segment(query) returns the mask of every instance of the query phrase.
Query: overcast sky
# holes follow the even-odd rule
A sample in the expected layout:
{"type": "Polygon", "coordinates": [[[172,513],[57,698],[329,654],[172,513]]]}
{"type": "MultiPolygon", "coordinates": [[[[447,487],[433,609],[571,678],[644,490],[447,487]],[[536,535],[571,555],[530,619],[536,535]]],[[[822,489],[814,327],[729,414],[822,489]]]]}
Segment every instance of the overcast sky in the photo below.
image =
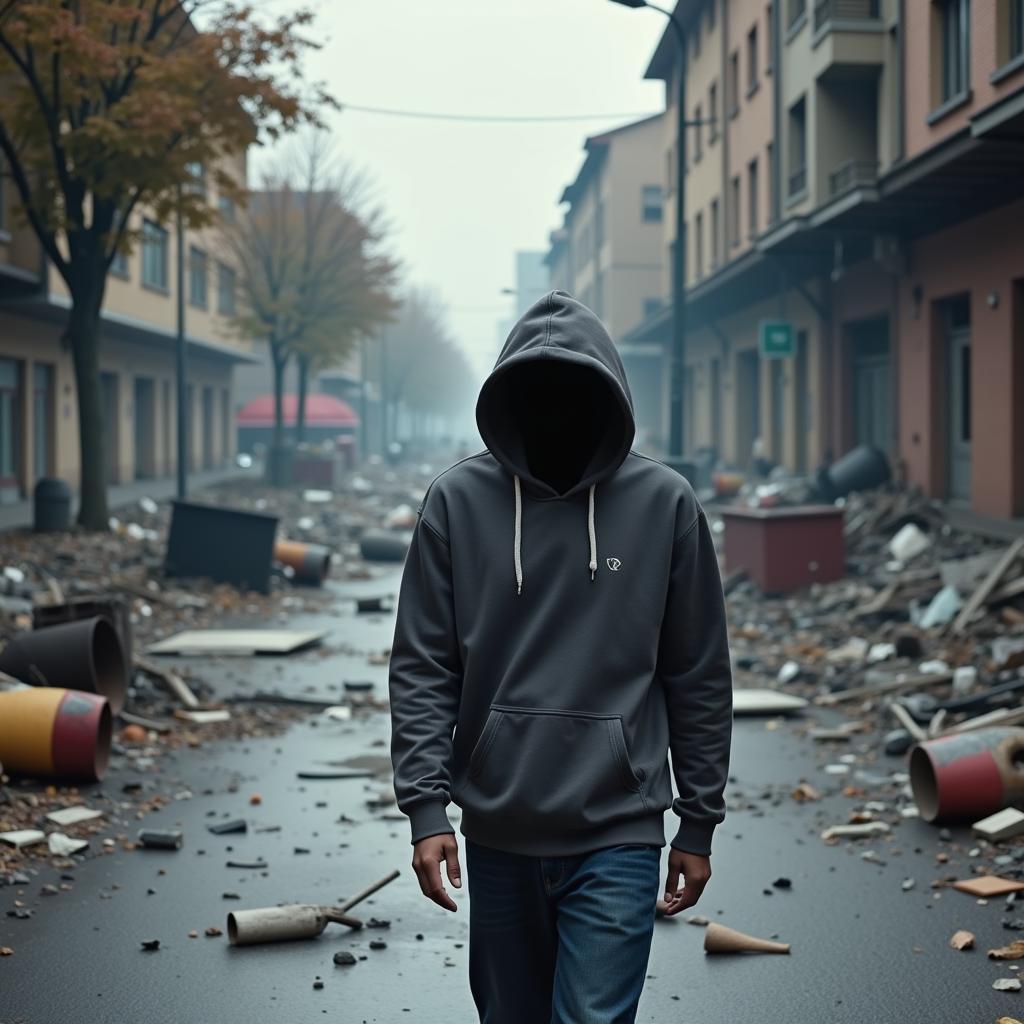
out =
{"type": "Polygon", "coordinates": [[[608,119],[562,124],[464,124],[415,120],[347,111],[330,119],[341,153],[373,173],[379,198],[396,226],[392,246],[404,265],[406,281],[434,288],[448,307],[450,327],[482,378],[497,356],[497,326],[515,300],[499,293],[514,284],[514,251],[546,248],[548,231],[560,224],[559,194],[580,168],[584,138],[629,119],[613,115],[646,115],[662,108],[662,86],[641,78],[666,21],[657,11],[628,9],[605,0],[320,0],[316,7],[325,47],[307,63],[311,76],[325,79],[337,100],[357,105],[462,114],[515,115],[610,114],[608,119]]]}

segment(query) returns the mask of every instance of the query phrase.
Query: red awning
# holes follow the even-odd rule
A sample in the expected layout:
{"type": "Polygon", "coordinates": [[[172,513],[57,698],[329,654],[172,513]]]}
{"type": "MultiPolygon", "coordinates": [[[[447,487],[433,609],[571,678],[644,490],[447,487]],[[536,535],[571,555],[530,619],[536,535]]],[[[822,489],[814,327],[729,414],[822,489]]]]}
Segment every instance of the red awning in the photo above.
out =
{"type": "MultiPolygon", "coordinates": [[[[359,418],[350,405],[342,400],[327,394],[315,393],[307,396],[305,421],[307,426],[323,428],[353,428],[359,426],[359,418]]],[[[261,428],[274,426],[274,395],[268,394],[250,400],[238,412],[236,422],[239,427],[261,428]]],[[[284,425],[295,426],[298,397],[294,394],[286,394],[283,399],[284,425]]]]}

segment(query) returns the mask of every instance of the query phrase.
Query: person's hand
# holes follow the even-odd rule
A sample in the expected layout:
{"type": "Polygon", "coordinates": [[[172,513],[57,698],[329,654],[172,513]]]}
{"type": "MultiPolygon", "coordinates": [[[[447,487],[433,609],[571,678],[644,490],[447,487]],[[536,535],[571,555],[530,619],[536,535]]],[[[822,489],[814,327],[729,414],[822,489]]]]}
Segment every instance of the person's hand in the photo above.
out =
{"type": "Polygon", "coordinates": [[[710,858],[671,848],[669,858],[669,867],[664,900],[658,900],[657,911],[669,917],[697,904],[711,875],[710,858]],[[684,878],[684,887],[679,889],[680,875],[684,878]]]}
{"type": "Polygon", "coordinates": [[[440,869],[440,862],[445,861],[448,879],[455,888],[461,888],[462,883],[456,838],[452,832],[426,837],[415,844],[412,865],[416,873],[422,893],[443,908],[453,912],[457,912],[457,905],[447,892],[443,884],[440,869]]]}

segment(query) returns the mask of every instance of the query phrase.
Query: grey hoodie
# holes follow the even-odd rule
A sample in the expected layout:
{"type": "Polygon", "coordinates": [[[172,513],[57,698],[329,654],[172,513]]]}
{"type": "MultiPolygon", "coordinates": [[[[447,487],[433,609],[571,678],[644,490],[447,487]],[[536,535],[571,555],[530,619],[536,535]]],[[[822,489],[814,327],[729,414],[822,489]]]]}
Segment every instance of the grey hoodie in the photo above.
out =
{"type": "Polygon", "coordinates": [[[723,595],[714,548],[705,515],[686,480],[664,464],[630,449],[635,431],[632,400],[620,356],[598,317],[565,292],[555,290],[537,302],[515,325],[479,395],[475,416],[487,449],[450,466],[433,480],[424,495],[402,577],[389,673],[394,783],[398,806],[411,819],[412,841],[453,830],[445,809],[450,801],[462,807],[461,833],[483,845],[534,856],[564,856],[622,843],[665,844],[664,811],[671,806],[681,820],[671,846],[708,856],[714,829],[723,819],[732,726],[732,685],[723,595]]]}

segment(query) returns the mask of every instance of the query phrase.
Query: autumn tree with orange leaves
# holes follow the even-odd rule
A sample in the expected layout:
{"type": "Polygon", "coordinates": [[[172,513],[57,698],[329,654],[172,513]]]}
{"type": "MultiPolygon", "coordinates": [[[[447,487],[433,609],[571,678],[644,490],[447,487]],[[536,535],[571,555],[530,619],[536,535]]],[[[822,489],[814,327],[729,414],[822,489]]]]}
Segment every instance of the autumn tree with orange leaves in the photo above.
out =
{"type": "Polygon", "coordinates": [[[169,218],[180,200],[185,225],[201,228],[215,216],[198,191],[179,188],[190,179],[190,166],[202,165],[224,195],[242,198],[244,186],[220,169],[226,157],[308,122],[318,123],[317,110],[332,102],[317,83],[308,82],[300,72],[302,56],[316,45],[305,35],[313,20],[306,8],[274,19],[259,16],[253,6],[225,0],[0,0],[0,155],[20,201],[21,212],[68,289],[72,303],[64,336],[73,356],[78,402],[81,463],[80,526],[107,529],[108,515],[103,453],[104,415],[99,372],[100,316],[109,269],[117,252],[129,250],[137,239],[131,226],[133,210],[144,208],[159,221],[169,218]]]}

